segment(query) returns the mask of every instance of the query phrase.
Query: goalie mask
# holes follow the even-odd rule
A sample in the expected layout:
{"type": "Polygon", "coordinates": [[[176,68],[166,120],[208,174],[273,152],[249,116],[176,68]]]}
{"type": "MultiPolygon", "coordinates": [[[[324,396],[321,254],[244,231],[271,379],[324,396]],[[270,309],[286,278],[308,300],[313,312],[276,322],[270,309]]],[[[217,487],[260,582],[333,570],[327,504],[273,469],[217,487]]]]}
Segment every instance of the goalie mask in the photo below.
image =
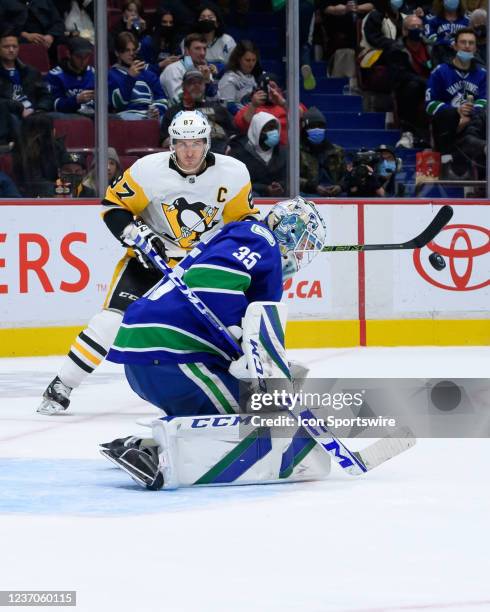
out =
{"type": "Polygon", "coordinates": [[[298,270],[307,266],[324,246],[326,239],[326,227],[313,202],[305,200],[299,196],[293,199],[280,202],[273,207],[266,219],[267,224],[274,234],[278,242],[283,260],[283,279],[291,278],[298,270]]]}
{"type": "Polygon", "coordinates": [[[179,169],[188,174],[194,173],[198,171],[210,149],[211,145],[211,128],[207,119],[204,114],[199,111],[181,111],[175,116],[170,125],[169,128],[171,158],[179,169]],[[205,140],[205,144],[202,156],[195,168],[189,169],[182,168],[177,158],[175,147],[176,141],[181,140],[199,140],[201,139],[205,140]]]}

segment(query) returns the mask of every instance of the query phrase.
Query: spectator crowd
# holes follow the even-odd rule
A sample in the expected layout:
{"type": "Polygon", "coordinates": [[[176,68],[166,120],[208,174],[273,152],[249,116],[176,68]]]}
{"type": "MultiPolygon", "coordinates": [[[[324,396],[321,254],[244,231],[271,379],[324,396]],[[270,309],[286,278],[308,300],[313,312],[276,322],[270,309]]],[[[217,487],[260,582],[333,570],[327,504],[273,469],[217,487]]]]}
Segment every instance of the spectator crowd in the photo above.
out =
{"type": "MultiPolygon", "coordinates": [[[[347,93],[387,103],[400,136],[395,146],[380,142],[366,150],[346,151],[329,138],[330,125],[322,109],[301,104],[300,172],[302,194],[313,196],[403,196],[403,185],[397,184],[401,149],[430,149],[440,155],[440,179],[462,181],[483,177],[486,160],[486,79],[487,11],[486,0],[371,0],[300,0],[301,67],[303,91],[321,94],[329,77],[348,77],[347,93]],[[314,55],[325,62],[325,77],[317,81],[311,67],[314,55]]],[[[154,121],[161,133],[156,151],[168,148],[168,128],[174,116],[181,110],[199,110],[207,117],[212,129],[212,152],[234,156],[244,162],[250,171],[255,196],[281,197],[287,193],[287,96],[282,75],[265,69],[250,20],[251,0],[205,2],[185,0],[115,0],[109,1],[108,74],[108,114],[110,122],[154,121]],[[236,31],[248,34],[238,39],[236,31]]],[[[96,96],[94,0],[0,0],[0,197],[92,197],[96,194],[91,146],[74,151],[57,132],[59,122],[94,117],[96,96]]],[[[125,168],[120,158],[124,151],[110,150],[108,180],[125,168]]],[[[284,2],[268,0],[260,4],[264,14],[284,10],[284,2]]]]}

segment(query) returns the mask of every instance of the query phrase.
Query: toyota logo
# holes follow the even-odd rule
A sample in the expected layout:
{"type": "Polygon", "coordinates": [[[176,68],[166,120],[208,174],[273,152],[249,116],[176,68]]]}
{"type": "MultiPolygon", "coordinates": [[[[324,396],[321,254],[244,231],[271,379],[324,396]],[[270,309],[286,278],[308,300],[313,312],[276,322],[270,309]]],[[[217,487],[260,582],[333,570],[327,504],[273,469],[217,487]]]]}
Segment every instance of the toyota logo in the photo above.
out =
{"type": "Polygon", "coordinates": [[[454,224],[445,226],[437,238],[442,244],[432,241],[422,249],[415,249],[413,255],[415,268],[422,278],[434,286],[443,289],[453,291],[468,291],[480,289],[490,284],[489,271],[490,267],[488,255],[490,251],[490,230],[479,226],[468,224],[454,224]],[[427,253],[426,249],[438,253],[444,257],[449,265],[442,274],[422,262],[427,262],[427,253]],[[485,259],[480,258],[487,254],[485,259]]]}

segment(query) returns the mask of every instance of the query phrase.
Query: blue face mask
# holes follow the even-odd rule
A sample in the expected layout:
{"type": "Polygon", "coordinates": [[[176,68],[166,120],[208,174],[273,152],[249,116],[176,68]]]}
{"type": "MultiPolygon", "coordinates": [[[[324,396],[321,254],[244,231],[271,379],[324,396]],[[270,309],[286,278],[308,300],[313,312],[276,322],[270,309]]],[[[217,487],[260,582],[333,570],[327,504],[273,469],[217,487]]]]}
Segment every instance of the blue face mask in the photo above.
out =
{"type": "Polygon", "coordinates": [[[275,129],[268,132],[266,134],[264,142],[269,148],[273,148],[279,144],[280,137],[279,130],[275,129]]]}
{"type": "Polygon", "coordinates": [[[459,50],[458,50],[456,56],[457,54],[458,59],[465,63],[466,63],[470,62],[473,58],[475,53],[467,51],[459,50]]]}
{"type": "Polygon", "coordinates": [[[454,11],[458,9],[460,3],[459,0],[444,0],[443,5],[444,3],[444,8],[449,11],[454,11]]]}
{"type": "Polygon", "coordinates": [[[188,70],[194,68],[193,60],[192,59],[189,55],[185,55],[183,59],[184,66],[186,70],[188,70]]]}
{"type": "Polygon", "coordinates": [[[313,128],[306,130],[306,132],[308,141],[314,144],[319,144],[323,142],[325,138],[326,128],[313,128]]]}
{"type": "Polygon", "coordinates": [[[390,0],[390,2],[391,8],[395,11],[397,11],[402,7],[404,0],[390,0]]]}
{"type": "Polygon", "coordinates": [[[380,176],[386,177],[396,172],[396,163],[395,161],[383,159],[379,164],[378,167],[378,172],[380,176]]]}

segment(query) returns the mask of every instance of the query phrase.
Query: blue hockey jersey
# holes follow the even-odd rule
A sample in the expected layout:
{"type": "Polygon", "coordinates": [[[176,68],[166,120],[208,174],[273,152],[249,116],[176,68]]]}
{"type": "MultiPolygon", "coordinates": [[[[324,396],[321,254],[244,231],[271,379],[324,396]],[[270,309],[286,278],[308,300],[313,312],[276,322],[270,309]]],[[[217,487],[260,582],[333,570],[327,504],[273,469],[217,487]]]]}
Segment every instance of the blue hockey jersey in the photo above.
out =
{"type": "Polygon", "coordinates": [[[128,110],[138,112],[145,115],[149,106],[153,104],[157,107],[161,118],[167,109],[167,102],[158,76],[146,66],[136,78],[129,75],[126,68],[116,63],[109,71],[109,80],[108,84],[110,105],[113,111],[119,112],[128,110]]]}
{"type": "Polygon", "coordinates": [[[425,30],[425,36],[431,44],[441,44],[448,45],[452,44],[456,32],[461,29],[469,26],[469,19],[465,16],[458,17],[458,19],[454,21],[449,21],[443,17],[435,16],[428,19],[426,19],[424,28],[425,30]]]}
{"type": "Polygon", "coordinates": [[[58,66],[49,71],[45,78],[54,99],[54,110],[58,112],[71,113],[79,112],[89,115],[94,114],[94,101],[82,105],[76,101],[77,95],[83,91],[88,90],[95,90],[95,71],[92,66],[88,66],[82,75],[77,74],[69,70],[65,61],[58,66]]]}
{"type": "MultiPolygon", "coordinates": [[[[282,262],[278,244],[269,229],[261,223],[243,221],[229,223],[207,241],[199,243],[174,270],[183,274],[183,280],[201,299],[226,327],[239,326],[249,303],[255,301],[280,301],[282,294],[282,262]]],[[[162,280],[144,297],[138,300],[127,309],[121,326],[107,359],[114,362],[129,364],[183,363],[199,362],[211,363],[231,361],[221,334],[213,328],[171,281],[162,280]]]]}
{"type": "Polygon", "coordinates": [[[476,66],[473,61],[469,71],[464,71],[451,64],[446,63],[438,65],[431,74],[427,82],[426,97],[426,112],[432,116],[444,108],[458,107],[467,100],[467,95],[472,95],[476,111],[486,107],[486,71],[483,67],[476,66]]]}

